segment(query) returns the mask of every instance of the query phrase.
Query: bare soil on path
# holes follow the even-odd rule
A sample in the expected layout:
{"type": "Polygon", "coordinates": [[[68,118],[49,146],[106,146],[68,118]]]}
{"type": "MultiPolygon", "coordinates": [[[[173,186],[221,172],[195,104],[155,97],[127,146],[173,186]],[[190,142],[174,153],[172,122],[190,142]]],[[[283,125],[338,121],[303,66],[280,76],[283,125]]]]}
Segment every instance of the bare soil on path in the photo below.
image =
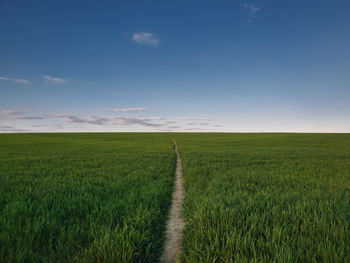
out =
{"type": "Polygon", "coordinates": [[[175,185],[173,194],[171,207],[167,224],[166,229],[166,235],[165,248],[161,260],[162,263],[173,263],[177,262],[181,245],[182,238],[183,228],[185,224],[183,217],[182,219],[181,211],[184,198],[183,179],[181,160],[176,141],[174,139],[175,151],[177,155],[176,172],[175,185]]]}

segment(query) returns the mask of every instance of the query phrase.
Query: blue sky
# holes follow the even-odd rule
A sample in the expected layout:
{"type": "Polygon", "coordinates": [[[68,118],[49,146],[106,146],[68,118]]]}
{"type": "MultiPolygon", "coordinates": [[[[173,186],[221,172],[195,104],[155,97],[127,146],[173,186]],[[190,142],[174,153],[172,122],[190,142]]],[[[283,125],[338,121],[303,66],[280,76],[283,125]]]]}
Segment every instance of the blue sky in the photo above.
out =
{"type": "Polygon", "coordinates": [[[346,0],[332,0],[285,1],[275,0],[159,1],[36,1],[0,0],[0,132],[107,131],[201,131],[250,132],[274,131],[293,132],[350,132],[350,2],[346,0]]]}

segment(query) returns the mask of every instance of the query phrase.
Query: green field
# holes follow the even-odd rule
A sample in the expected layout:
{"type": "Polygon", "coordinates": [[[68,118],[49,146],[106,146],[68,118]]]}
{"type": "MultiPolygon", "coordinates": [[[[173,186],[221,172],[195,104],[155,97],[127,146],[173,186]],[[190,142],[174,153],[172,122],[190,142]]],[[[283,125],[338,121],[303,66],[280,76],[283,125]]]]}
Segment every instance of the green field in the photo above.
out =
{"type": "Polygon", "coordinates": [[[184,237],[182,258],[184,262],[233,262],[233,258],[238,262],[350,262],[350,135],[304,134],[198,134],[196,135],[176,135],[183,162],[186,198],[185,203],[185,212],[187,224],[184,237]]]}
{"type": "Polygon", "coordinates": [[[193,134],[189,133],[119,134],[0,134],[0,262],[157,262],[162,252],[165,224],[172,194],[176,156],[174,150],[172,139],[176,139],[183,163],[185,190],[184,216],[186,221],[181,256],[181,262],[350,262],[350,134],[193,134]]]}
{"type": "Polygon", "coordinates": [[[2,134],[0,141],[0,262],[137,262],[142,261],[153,262],[158,259],[162,250],[164,225],[171,199],[175,158],[172,141],[166,136],[150,134],[58,134],[6,135],[2,134]]]}

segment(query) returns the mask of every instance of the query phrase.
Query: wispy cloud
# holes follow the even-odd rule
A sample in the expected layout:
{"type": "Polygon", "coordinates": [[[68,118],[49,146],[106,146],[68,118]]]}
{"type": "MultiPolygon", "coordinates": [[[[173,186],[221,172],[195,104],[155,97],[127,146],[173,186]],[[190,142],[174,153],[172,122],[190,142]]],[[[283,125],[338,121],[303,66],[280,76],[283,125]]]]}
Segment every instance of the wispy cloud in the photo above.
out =
{"type": "Polygon", "coordinates": [[[166,120],[168,121],[164,121],[161,123],[166,124],[176,124],[176,121],[170,120],[166,120]]]}
{"type": "Polygon", "coordinates": [[[254,6],[256,5],[250,4],[245,4],[244,7],[248,9],[249,9],[250,16],[251,15],[253,16],[254,15],[261,10],[261,8],[254,6]]]}
{"type": "Polygon", "coordinates": [[[164,120],[162,117],[154,117],[142,118],[122,116],[96,116],[90,115],[86,117],[82,117],[75,114],[56,114],[52,115],[47,115],[46,118],[60,118],[69,123],[89,124],[102,125],[134,125],[138,125],[152,127],[156,127],[167,126],[167,124],[158,121],[164,120]]]}
{"type": "Polygon", "coordinates": [[[23,111],[15,110],[2,110],[1,112],[0,110],[0,114],[8,116],[13,116],[25,114],[24,113],[23,111]]]}
{"type": "Polygon", "coordinates": [[[28,80],[22,79],[12,78],[4,77],[0,77],[0,80],[9,81],[10,81],[23,84],[28,84],[29,82],[28,80]]]}
{"type": "Polygon", "coordinates": [[[0,117],[3,118],[13,120],[38,120],[46,118],[43,116],[30,116],[26,115],[26,113],[22,111],[16,110],[2,110],[4,111],[0,111],[0,117]]]}
{"type": "Polygon", "coordinates": [[[33,128],[45,128],[45,130],[49,130],[47,129],[52,130],[52,129],[55,130],[63,130],[65,129],[63,125],[59,124],[50,125],[48,124],[35,124],[30,126],[33,128]]]}
{"type": "Polygon", "coordinates": [[[132,37],[133,41],[139,44],[156,45],[160,44],[159,43],[159,39],[152,34],[153,33],[145,32],[137,32],[139,33],[134,33],[132,37]]]}
{"type": "Polygon", "coordinates": [[[214,121],[214,119],[210,118],[194,117],[180,117],[176,119],[180,120],[195,121],[214,121]]]}
{"type": "Polygon", "coordinates": [[[162,122],[153,122],[156,121],[163,120],[163,118],[161,117],[155,117],[143,118],[131,117],[117,116],[113,116],[112,119],[117,121],[119,124],[126,125],[135,125],[135,124],[144,126],[153,127],[161,127],[166,126],[168,125],[162,122]]]}
{"type": "Polygon", "coordinates": [[[200,126],[208,126],[211,124],[207,123],[200,123],[194,122],[190,122],[186,124],[189,126],[197,126],[195,125],[200,126]]]}
{"type": "Polygon", "coordinates": [[[80,117],[74,114],[55,114],[53,115],[47,115],[48,118],[61,118],[65,120],[66,122],[73,123],[74,123],[93,124],[102,125],[106,123],[109,119],[105,117],[89,116],[85,118],[80,117]]]}
{"type": "Polygon", "coordinates": [[[55,77],[47,75],[43,75],[42,78],[48,81],[59,84],[62,84],[67,82],[67,79],[59,78],[60,77],[55,77]]]}
{"type": "Polygon", "coordinates": [[[44,114],[46,115],[28,115],[24,112],[19,110],[14,110],[4,110],[0,111],[0,118],[10,120],[37,120],[50,119],[54,118],[61,119],[68,123],[84,124],[105,125],[112,125],[116,124],[123,125],[132,125],[136,124],[144,126],[154,127],[169,126],[170,121],[168,124],[163,117],[157,116],[143,118],[123,116],[99,116],[89,115],[84,117],[74,113],[44,114]]]}
{"type": "Polygon", "coordinates": [[[9,126],[4,125],[0,125],[0,132],[5,133],[14,133],[23,132],[27,132],[30,130],[20,129],[22,128],[17,128],[9,126]]]}
{"type": "Polygon", "coordinates": [[[184,130],[188,131],[199,130],[200,130],[200,128],[196,128],[193,127],[189,128],[185,128],[184,130]]]}
{"type": "Polygon", "coordinates": [[[258,13],[261,9],[262,8],[256,7],[256,6],[252,4],[247,4],[247,2],[244,6],[245,8],[249,10],[250,18],[248,21],[248,22],[252,22],[251,21],[254,17],[256,13],[258,13]]]}
{"type": "Polygon", "coordinates": [[[137,107],[135,108],[118,108],[112,109],[116,112],[136,112],[145,111],[149,110],[147,108],[137,107]]]}
{"type": "Polygon", "coordinates": [[[30,82],[28,80],[22,79],[12,79],[12,81],[23,84],[27,84],[30,82]]]}
{"type": "Polygon", "coordinates": [[[21,116],[16,116],[12,117],[12,119],[19,120],[41,120],[46,118],[43,116],[33,116],[19,115],[21,116]]]}
{"type": "MultiPolygon", "coordinates": [[[[38,114],[34,115],[20,110],[12,109],[0,111],[0,120],[16,121],[25,120],[32,120],[31,127],[56,129],[53,124],[62,126],[60,127],[75,128],[69,124],[84,125],[94,125],[103,126],[110,130],[111,127],[124,126],[133,126],[133,125],[153,128],[156,130],[172,131],[170,130],[202,130],[207,128],[205,127],[214,127],[210,122],[214,119],[198,117],[183,117],[175,119],[167,118],[160,116],[140,117],[120,115],[105,115],[101,116],[89,115],[86,116],[75,113],[42,114],[38,114]],[[37,123],[33,121],[40,120],[48,120],[51,119],[61,119],[59,123],[48,122],[51,124],[41,122],[37,123]],[[179,124],[179,121],[185,121],[185,123],[179,124]]],[[[139,111],[146,108],[124,108],[117,111],[120,112],[128,112],[139,111]]],[[[8,128],[4,127],[0,131],[10,131],[12,127],[8,128]]],[[[20,132],[15,130],[14,130],[11,132],[20,132]]]]}

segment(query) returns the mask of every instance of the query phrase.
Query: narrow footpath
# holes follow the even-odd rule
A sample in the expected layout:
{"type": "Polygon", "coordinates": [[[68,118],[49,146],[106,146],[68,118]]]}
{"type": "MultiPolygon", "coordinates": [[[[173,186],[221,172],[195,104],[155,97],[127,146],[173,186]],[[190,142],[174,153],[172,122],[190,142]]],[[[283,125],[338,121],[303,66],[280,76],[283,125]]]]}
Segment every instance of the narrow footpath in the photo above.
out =
{"type": "Polygon", "coordinates": [[[181,214],[181,211],[184,198],[183,181],[183,177],[181,161],[176,141],[174,139],[175,150],[177,157],[176,170],[175,187],[172,198],[172,202],[169,217],[166,228],[166,235],[165,248],[161,260],[162,263],[173,263],[177,262],[181,246],[181,242],[182,238],[183,228],[185,224],[181,214]]]}

